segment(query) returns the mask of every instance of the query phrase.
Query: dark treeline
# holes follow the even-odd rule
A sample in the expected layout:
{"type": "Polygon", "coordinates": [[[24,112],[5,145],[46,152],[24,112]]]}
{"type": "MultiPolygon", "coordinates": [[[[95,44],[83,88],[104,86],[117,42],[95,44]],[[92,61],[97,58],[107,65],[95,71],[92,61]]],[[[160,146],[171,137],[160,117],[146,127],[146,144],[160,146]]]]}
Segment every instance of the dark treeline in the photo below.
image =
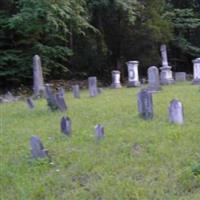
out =
{"type": "Polygon", "coordinates": [[[98,78],[104,80],[110,80],[111,70],[116,69],[120,70],[122,74],[122,78],[126,77],[126,61],[131,60],[140,60],[139,68],[141,75],[145,76],[147,68],[152,65],[160,66],[160,44],[166,43],[168,47],[169,61],[173,67],[173,71],[181,71],[192,72],[192,59],[200,56],[200,0],[0,0],[0,77],[1,83],[6,84],[15,83],[15,85],[22,83],[28,84],[32,82],[32,57],[36,54],[40,55],[42,59],[42,65],[46,80],[55,79],[83,79],[90,75],[98,75],[98,78]]]}

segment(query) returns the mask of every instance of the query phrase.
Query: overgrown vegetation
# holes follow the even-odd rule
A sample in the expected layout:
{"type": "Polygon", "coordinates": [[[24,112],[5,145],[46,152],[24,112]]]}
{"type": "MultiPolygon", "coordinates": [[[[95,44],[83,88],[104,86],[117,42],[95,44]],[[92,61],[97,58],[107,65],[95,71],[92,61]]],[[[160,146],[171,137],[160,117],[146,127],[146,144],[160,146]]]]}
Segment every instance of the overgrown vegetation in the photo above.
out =
{"type": "Polygon", "coordinates": [[[159,45],[164,42],[168,44],[169,55],[171,64],[174,70],[192,72],[191,60],[200,55],[200,1],[198,0],[105,0],[14,0],[2,0],[0,8],[0,76],[3,83],[13,82],[26,83],[32,79],[32,59],[33,55],[38,54],[41,56],[46,80],[52,79],[71,78],[84,78],[90,75],[97,75],[101,79],[107,79],[112,69],[119,69],[122,73],[123,78],[126,73],[125,62],[129,60],[139,60],[141,74],[145,74],[147,67],[160,64],[159,45]]]}
{"type": "Polygon", "coordinates": [[[0,135],[0,198],[8,200],[59,200],[74,199],[89,200],[100,199],[104,200],[117,199],[153,200],[157,199],[168,200],[200,200],[200,176],[199,172],[200,150],[199,142],[200,138],[200,103],[200,95],[197,86],[187,83],[165,86],[162,91],[153,95],[155,115],[153,121],[144,121],[138,116],[136,94],[139,89],[129,89],[125,88],[117,90],[104,89],[103,93],[96,98],[89,98],[88,91],[83,91],[80,99],[74,99],[71,93],[67,93],[65,97],[69,108],[67,114],[72,119],[72,136],[69,138],[60,133],[59,123],[63,113],[49,111],[45,100],[37,100],[35,110],[29,110],[24,102],[20,102],[0,105],[1,115],[1,130],[3,131],[0,135]],[[174,98],[178,98],[184,104],[185,122],[184,126],[173,125],[168,123],[167,111],[169,103],[174,98]],[[29,140],[32,135],[38,135],[42,140],[45,148],[49,150],[52,163],[47,160],[32,161],[30,153],[29,140]],[[94,126],[99,123],[105,126],[105,138],[97,144],[94,136],[94,126]]]}

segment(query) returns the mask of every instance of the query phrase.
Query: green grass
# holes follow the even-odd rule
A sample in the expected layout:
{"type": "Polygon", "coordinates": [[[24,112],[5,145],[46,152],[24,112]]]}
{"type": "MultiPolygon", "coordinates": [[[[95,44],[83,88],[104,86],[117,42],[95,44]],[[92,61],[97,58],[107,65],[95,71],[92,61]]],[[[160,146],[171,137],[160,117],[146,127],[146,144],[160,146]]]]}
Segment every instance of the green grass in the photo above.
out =
{"type": "Polygon", "coordinates": [[[81,99],[74,99],[71,93],[66,93],[66,100],[69,108],[66,114],[72,119],[72,136],[68,138],[60,133],[60,120],[64,113],[50,112],[47,108],[45,100],[37,101],[35,110],[29,110],[24,102],[20,102],[0,105],[1,117],[0,154],[1,158],[0,169],[0,193],[2,200],[72,200],[77,199],[90,200],[200,200],[200,175],[194,175],[192,170],[200,165],[200,93],[197,86],[186,83],[182,83],[174,85],[163,87],[163,91],[153,95],[155,115],[153,121],[144,121],[138,117],[136,95],[139,89],[133,88],[124,88],[116,90],[105,89],[101,95],[95,98],[90,98],[87,91],[81,92],[81,99]],[[174,98],[181,100],[184,106],[185,122],[183,126],[168,124],[168,104],[174,98]],[[31,160],[29,140],[32,135],[38,135],[51,156],[53,164],[47,160],[31,160]],[[97,144],[94,135],[94,126],[99,123],[105,126],[105,138],[97,144]]]}

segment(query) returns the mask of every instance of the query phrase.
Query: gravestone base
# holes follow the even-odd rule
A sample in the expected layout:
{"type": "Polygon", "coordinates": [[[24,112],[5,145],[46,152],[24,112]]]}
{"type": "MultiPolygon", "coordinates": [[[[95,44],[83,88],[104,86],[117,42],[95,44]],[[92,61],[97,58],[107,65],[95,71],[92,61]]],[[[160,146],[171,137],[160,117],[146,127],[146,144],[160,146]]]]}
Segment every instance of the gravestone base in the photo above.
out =
{"type": "Polygon", "coordinates": [[[112,83],[111,86],[111,88],[116,89],[121,88],[123,86],[119,83],[112,83]]]}
{"type": "Polygon", "coordinates": [[[173,80],[171,68],[170,66],[166,66],[159,68],[161,69],[160,80],[160,84],[163,85],[167,85],[175,83],[174,78],[173,80]]]}
{"type": "Polygon", "coordinates": [[[192,84],[195,84],[200,85],[200,79],[193,79],[192,84]]]}
{"type": "Polygon", "coordinates": [[[139,87],[141,85],[139,81],[130,81],[132,82],[128,82],[127,87],[139,87]]]}

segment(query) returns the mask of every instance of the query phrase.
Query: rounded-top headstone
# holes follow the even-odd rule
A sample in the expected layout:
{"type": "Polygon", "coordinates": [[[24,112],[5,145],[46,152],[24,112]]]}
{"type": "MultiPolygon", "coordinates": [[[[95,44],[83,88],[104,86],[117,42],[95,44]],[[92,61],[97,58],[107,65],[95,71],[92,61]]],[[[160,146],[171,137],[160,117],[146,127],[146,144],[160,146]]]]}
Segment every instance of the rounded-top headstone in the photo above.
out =
{"type": "Polygon", "coordinates": [[[155,92],[161,90],[159,76],[159,71],[157,67],[156,66],[152,66],[148,68],[148,90],[152,92],[155,92]]]}

